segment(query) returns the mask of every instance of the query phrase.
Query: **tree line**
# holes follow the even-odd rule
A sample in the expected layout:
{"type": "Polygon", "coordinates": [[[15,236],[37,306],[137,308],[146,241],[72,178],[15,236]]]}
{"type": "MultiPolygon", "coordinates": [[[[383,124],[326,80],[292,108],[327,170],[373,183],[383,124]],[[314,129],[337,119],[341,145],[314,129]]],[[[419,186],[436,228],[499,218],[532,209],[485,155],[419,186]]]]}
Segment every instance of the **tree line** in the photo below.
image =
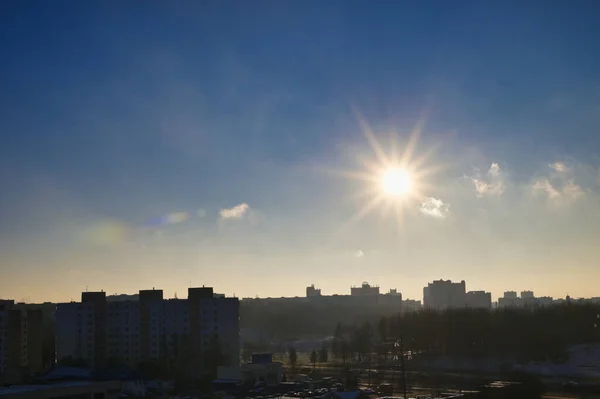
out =
{"type": "Polygon", "coordinates": [[[555,306],[526,309],[500,309],[492,310],[458,309],[443,311],[424,310],[419,312],[380,317],[376,322],[365,321],[361,323],[349,324],[338,322],[333,330],[332,353],[336,359],[343,362],[370,359],[375,353],[380,359],[393,356],[393,343],[402,336],[405,350],[424,355],[464,357],[494,357],[509,358],[519,361],[549,361],[560,362],[566,360],[568,355],[567,349],[570,345],[596,343],[600,342],[600,306],[588,304],[568,304],[555,306]]]}
{"type": "Polygon", "coordinates": [[[329,336],[338,322],[345,324],[355,324],[367,321],[373,323],[383,316],[390,316],[396,314],[401,310],[399,307],[380,304],[372,304],[361,306],[351,303],[345,305],[341,303],[326,303],[287,299],[277,300],[245,299],[240,302],[240,328],[245,329],[252,329],[261,330],[265,335],[264,340],[272,342],[277,341],[290,341],[307,338],[329,336]]]}

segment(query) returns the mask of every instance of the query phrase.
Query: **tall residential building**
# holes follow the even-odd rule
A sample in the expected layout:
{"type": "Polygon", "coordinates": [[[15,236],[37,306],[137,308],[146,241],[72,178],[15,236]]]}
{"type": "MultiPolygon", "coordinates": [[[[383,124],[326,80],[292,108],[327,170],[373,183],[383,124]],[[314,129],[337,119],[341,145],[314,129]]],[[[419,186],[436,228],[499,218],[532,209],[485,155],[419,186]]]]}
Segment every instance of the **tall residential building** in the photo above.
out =
{"type": "Polygon", "coordinates": [[[435,280],[423,289],[423,304],[425,308],[443,310],[443,309],[464,307],[466,304],[466,284],[464,280],[459,283],[454,283],[449,280],[435,280]]]}
{"type": "Polygon", "coordinates": [[[187,299],[164,299],[162,290],[141,290],[137,300],[107,302],[103,293],[87,293],[80,303],[58,304],[56,313],[57,355],[58,360],[69,358],[76,360],[84,359],[87,364],[99,366],[104,363],[117,361],[134,366],[142,362],[157,362],[167,366],[182,366],[190,372],[201,372],[208,361],[208,356],[218,352],[220,360],[209,360],[232,366],[239,364],[239,302],[237,298],[228,298],[214,294],[212,287],[189,288],[187,299]]]}
{"type": "Polygon", "coordinates": [[[0,383],[19,383],[24,376],[43,371],[44,367],[42,351],[42,311],[38,309],[20,309],[15,307],[14,300],[0,300],[0,383]]]}
{"type": "Polygon", "coordinates": [[[40,345],[41,343],[43,369],[47,369],[51,367],[55,364],[55,327],[54,318],[56,310],[56,304],[49,302],[42,303],[15,303],[14,308],[26,313],[29,310],[36,310],[41,312],[42,321],[41,324],[42,325],[41,330],[37,329],[31,332],[32,334],[32,345],[40,345]]]}

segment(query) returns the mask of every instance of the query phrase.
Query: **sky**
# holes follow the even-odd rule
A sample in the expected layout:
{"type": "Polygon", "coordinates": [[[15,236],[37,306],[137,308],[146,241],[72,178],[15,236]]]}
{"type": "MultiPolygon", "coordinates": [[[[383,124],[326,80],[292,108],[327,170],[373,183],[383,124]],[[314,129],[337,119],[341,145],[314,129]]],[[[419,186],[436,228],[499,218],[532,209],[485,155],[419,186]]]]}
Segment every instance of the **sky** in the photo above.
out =
{"type": "Polygon", "coordinates": [[[468,290],[488,290],[497,298],[506,290],[532,290],[539,296],[599,297],[600,152],[600,4],[595,1],[450,1],[209,1],[193,2],[77,1],[39,2],[10,0],[0,4],[0,297],[36,302],[77,300],[85,289],[132,294],[141,289],[163,288],[166,296],[185,297],[188,286],[213,286],[216,291],[240,297],[303,296],[305,287],[313,283],[326,294],[349,293],[349,287],[367,281],[385,291],[395,287],[407,298],[422,299],[422,287],[434,279],[466,280],[468,290]],[[399,159],[413,182],[408,196],[387,195],[374,181],[399,159]]]}

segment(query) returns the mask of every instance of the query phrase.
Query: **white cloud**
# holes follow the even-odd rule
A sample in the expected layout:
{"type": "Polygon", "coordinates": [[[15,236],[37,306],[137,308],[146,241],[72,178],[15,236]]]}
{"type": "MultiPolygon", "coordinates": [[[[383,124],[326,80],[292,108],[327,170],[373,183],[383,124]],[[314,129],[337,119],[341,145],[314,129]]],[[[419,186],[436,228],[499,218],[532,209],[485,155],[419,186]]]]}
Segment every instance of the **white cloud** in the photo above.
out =
{"type": "Polygon", "coordinates": [[[442,201],[442,200],[431,197],[429,197],[420,205],[420,212],[426,215],[431,216],[437,218],[445,218],[449,215],[450,211],[450,205],[442,201]]]}
{"type": "Polygon", "coordinates": [[[535,180],[531,187],[533,196],[537,196],[541,194],[545,195],[549,200],[564,201],[575,201],[584,195],[584,192],[582,188],[571,179],[560,185],[553,184],[548,178],[540,178],[535,180]]]}
{"type": "Polygon", "coordinates": [[[487,178],[484,178],[478,175],[474,177],[470,177],[470,179],[474,185],[478,197],[491,196],[499,196],[505,191],[505,185],[503,173],[498,163],[492,163],[487,173],[487,178]]]}
{"type": "Polygon", "coordinates": [[[231,208],[226,208],[220,209],[219,214],[222,219],[239,219],[243,218],[247,213],[249,209],[249,205],[245,203],[241,203],[231,208]]]}
{"type": "Polygon", "coordinates": [[[500,168],[498,163],[492,163],[488,172],[488,175],[495,178],[495,177],[499,177],[500,173],[500,168]]]}
{"type": "Polygon", "coordinates": [[[360,250],[355,251],[354,253],[354,257],[359,258],[365,257],[364,256],[364,252],[363,251],[359,249],[360,250]]]}
{"type": "Polygon", "coordinates": [[[556,172],[565,173],[569,171],[569,168],[562,162],[558,162],[558,161],[548,165],[548,167],[556,171],[556,172]]]}

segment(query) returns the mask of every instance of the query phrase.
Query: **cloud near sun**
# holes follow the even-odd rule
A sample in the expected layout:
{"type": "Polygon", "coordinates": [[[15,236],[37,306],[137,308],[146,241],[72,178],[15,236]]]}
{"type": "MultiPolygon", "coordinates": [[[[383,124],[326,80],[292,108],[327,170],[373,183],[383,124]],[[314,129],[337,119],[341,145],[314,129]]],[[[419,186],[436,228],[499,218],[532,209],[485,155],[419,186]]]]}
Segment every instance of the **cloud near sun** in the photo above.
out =
{"type": "MultiPolygon", "coordinates": [[[[485,174],[477,170],[471,175],[465,175],[474,196],[481,200],[485,198],[501,198],[510,191],[520,199],[526,202],[541,200],[549,206],[556,207],[571,206],[597,191],[600,186],[600,171],[583,165],[569,165],[560,161],[547,164],[547,168],[543,169],[536,175],[523,183],[514,179],[496,162],[491,163],[485,174]]],[[[439,219],[447,218],[450,214],[450,205],[447,201],[429,195],[420,204],[419,210],[421,214],[439,219]]]]}
{"type": "Polygon", "coordinates": [[[222,219],[242,219],[247,213],[249,209],[249,205],[246,203],[241,203],[230,208],[224,208],[220,209],[219,214],[222,219]]]}

